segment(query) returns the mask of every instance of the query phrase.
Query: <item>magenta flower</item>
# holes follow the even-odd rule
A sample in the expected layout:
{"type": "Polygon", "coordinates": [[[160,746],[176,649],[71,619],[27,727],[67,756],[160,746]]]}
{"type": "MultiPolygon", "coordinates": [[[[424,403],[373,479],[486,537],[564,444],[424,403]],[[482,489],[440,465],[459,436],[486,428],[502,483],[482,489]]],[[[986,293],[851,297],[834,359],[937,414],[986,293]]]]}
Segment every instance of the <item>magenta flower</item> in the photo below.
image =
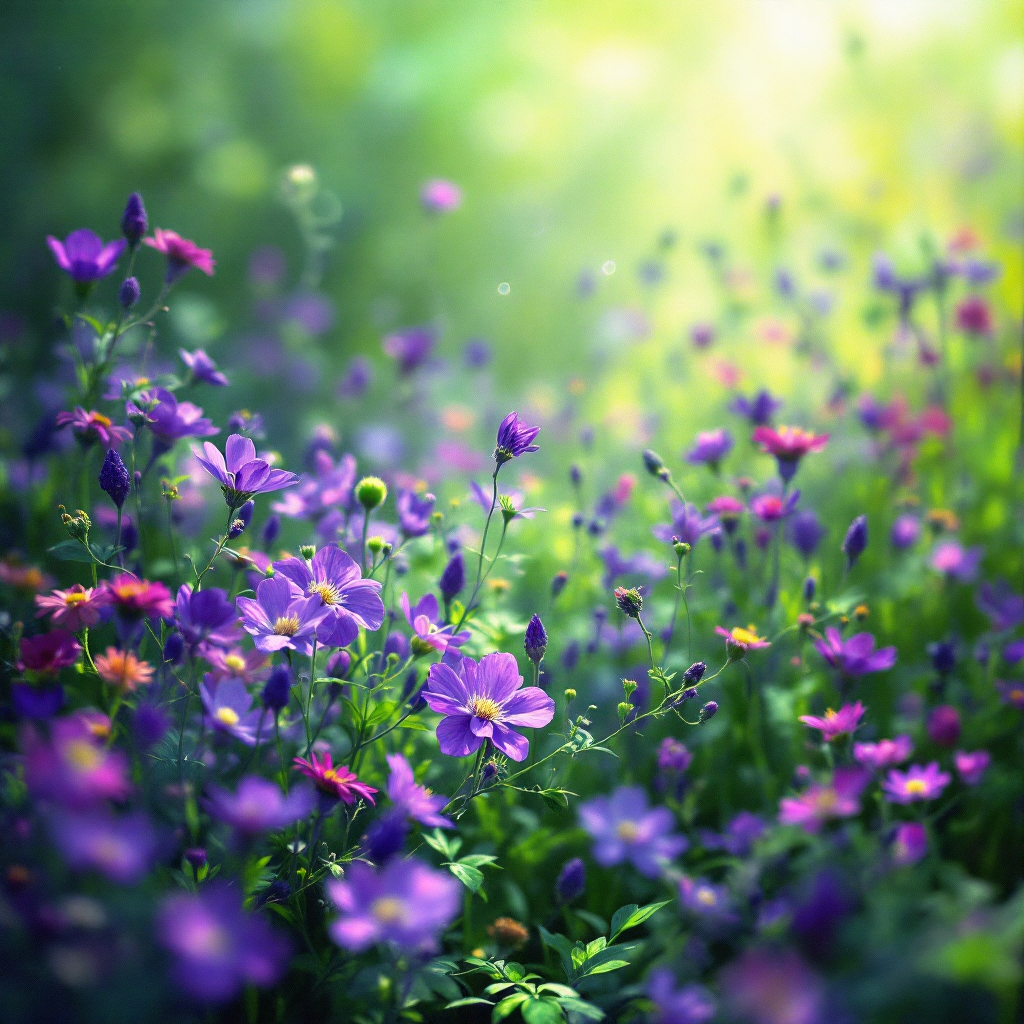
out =
{"type": "Polygon", "coordinates": [[[790,515],[794,509],[799,499],[800,491],[796,490],[785,498],[769,493],[756,496],[751,500],[750,507],[752,513],[763,522],[767,523],[776,522],[790,515]]]}
{"type": "Polygon", "coordinates": [[[825,822],[838,818],[856,816],[860,811],[860,795],[868,780],[867,772],[860,768],[840,768],[835,771],[831,784],[814,783],[798,796],[781,799],[778,819],[781,824],[799,825],[808,833],[816,833],[825,822]]]}
{"type": "Polygon", "coordinates": [[[775,429],[763,424],[755,429],[752,436],[753,441],[760,444],[763,452],[775,456],[780,478],[787,483],[795,474],[802,458],[809,453],[819,452],[826,446],[830,435],[815,435],[798,427],[781,426],[775,429]]]}
{"type": "Polygon", "coordinates": [[[915,864],[926,855],[928,843],[926,830],[923,824],[915,822],[900,824],[895,833],[892,846],[892,855],[893,863],[898,866],[905,866],[915,864]]]}
{"type": "Polygon", "coordinates": [[[229,379],[216,368],[216,364],[201,348],[191,352],[184,349],[179,349],[179,355],[189,370],[193,380],[207,383],[214,386],[223,387],[229,386],[229,379]]]}
{"type": "Polygon", "coordinates": [[[751,1021],[755,1024],[822,1024],[829,1019],[824,1014],[826,995],[822,982],[805,964],[797,953],[787,949],[755,949],[749,950],[723,970],[720,981],[723,997],[732,1014],[730,1018],[751,1021]]]}
{"type": "Polygon", "coordinates": [[[156,917],[157,940],[174,958],[171,974],[173,981],[184,993],[201,1002],[221,1003],[233,998],[247,985],[263,988],[275,985],[286,969],[290,943],[260,916],[243,910],[241,891],[216,880],[197,894],[178,892],[164,898],[156,917]]]}
{"type": "Polygon", "coordinates": [[[966,549],[954,539],[938,543],[932,553],[930,563],[935,570],[963,583],[970,583],[977,577],[983,550],[980,546],[966,549]]]}
{"type": "Polygon", "coordinates": [[[907,760],[913,752],[913,744],[910,735],[900,735],[892,739],[883,739],[877,742],[855,743],[853,747],[853,756],[858,763],[872,770],[876,771],[899,764],[907,760]]]}
{"type": "Polygon", "coordinates": [[[840,736],[852,734],[866,710],[859,700],[855,705],[843,705],[838,712],[831,709],[827,709],[824,717],[806,716],[800,716],[799,721],[812,728],[821,730],[823,740],[829,742],[840,736]]]}
{"type": "Polygon", "coordinates": [[[469,639],[470,635],[468,631],[453,635],[451,625],[442,627],[438,625],[440,617],[439,607],[436,597],[429,593],[423,596],[415,607],[411,607],[407,593],[403,591],[400,603],[408,623],[414,631],[413,652],[418,655],[435,650],[443,655],[449,646],[457,647],[469,639]]]}
{"type": "Polygon", "coordinates": [[[253,698],[240,679],[227,679],[215,685],[208,677],[200,686],[200,694],[206,717],[206,724],[215,732],[231,736],[248,746],[255,746],[264,712],[260,709],[253,707],[253,698]]]}
{"type": "Polygon", "coordinates": [[[373,796],[378,790],[359,781],[356,775],[345,766],[333,767],[332,754],[328,750],[320,760],[316,753],[312,753],[310,760],[295,757],[293,761],[302,774],[312,779],[321,793],[350,805],[358,798],[364,799],[371,804],[375,803],[373,796]]]}
{"type": "Polygon", "coordinates": [[[414,820],[426,826],[449,828],[454,827],[451,821],[439,813],[448,804],[448,798],[442,795],[435,795],[428,789],[415,783],[413,772],[405,757],[400,754],[387,755],[390,772],[387,787],[387,795],[392,802],[414,820]]]}
{"type": "Polygon", "coordinates": [[[887,647],[875,651],[875,638],[869,633],[856,634],[844,642],[839,631],[833,627],[826,627],[825,639],[819,638],[814,639],[814,646],[826,661],[845,676],[856,677],[869,673],[888,670],[896,663],[896,647],[887,647]]]}
{"type": "Polygon", "coordinates": [[[620,786],[609,796],[599,796],[580,804],[579,815],[582,826],[595,840],[593,856],[600,865],[608,867],[627,861],[647,877],[656,878],[668,863],[688,848],[686,837],[672,833],[674,819],[672,813],[665,807],[649,808],[646,791],[636,786],[620,786]]]}
{"type": "Polygon", "coordinates": [[[282,792],[278,784],[258,776],[247,775],[240,780],[235,794],[218,786],[210,786],[204,805],[212,817],[229,825],[243,838],[254,838],[262,833],[279,830],[306,818],[313,809],[315,801],[313,791],[308,787],[293,788],[287,795],[282,792]]]}
{"type": "Polygon", "coordinates": [[[744,657],[749,651],[770,647],[770,642],[758,636],[755,626],[751,624],[747,628],[737,627],[728,630],[720,626],[716,626],[715,633],[725,638],[727,653],[730,659],[737,660],[744,657]]]}
{"type": "Polygon", "coordinates": [[[928,717],[926,728],[929,738],[935,743],[941,746],[950,747],[955,746],[960,737],[961,729],[960,715],[956,709],[950,705],[939,705],[932,710],[928,717]]]}
{"type": "Polygon", "coordinates": [[[163,583],[142,580],[129,573],[123,573],[100,585],[104,598],[122,618],[134,621],[144,618],[162,618],[169,619],[173,616],[175,607],[168,589],[163,583]]]}
{"type": "Polygon", "coordinates": [[[157,839],[151,823],[145,813],[139,812],[117,817],[108,811],[95,811],[88,813],[63,812],[54,815],[50,823],[53,841],[73,870],[94,870],[122,885],[135,885],[148,873],[156,853],[157,839]]]}
{"type": "Polygon", "coordinates": [[[716,1002],[710,992],[702,986],[690,983],[677,990],[672,972],[664,967],[651,971],[647,981],[646,996],[655,1006],[653,1020],[660,1024],[703,1024],[713,1019],[716,1013],[716,1002]]]}
{"type": "Polygon", "coordinates": [[[99,440],[105,447],[114,447],[122,441],[128,440],[131,436],[129,428],[113,425],[110,418],[97,411],[86,411],[82,406],[76,406],[73,412],[62,411],[57,414],[55,422],[59,428],[70,426],[78,441],[86,448],[99,440]]]}
{"type": "Polygon", "coordinates": [[[430,179],[422,186],[420,194],[420,201],[427,212],[435,214],[453,212],[461,206],[463,198],[461,189],[453,182],[443,179],[430,179]]]}
{"type": "Polygon", "coordinates": [[[260,581],[257,587],[255,599],[241,596],[236,599],[236,604],[241,615],[243,628],[253,636],[256,649],[268,654],[281,650],[290,649],[307,656],[311,654],[313,641],[317,634],[317,629],[330,613],[330,609],[317,594],[305,598],[292,581],[282,574],[260,581]]]}
{"type": "Polygon", "coordinates": [[[251,438],[238,434],[228,436],[225,448],[226,458],[211,442],[204,442],[204,456],[193,448],[193,453],[206,470],[221,483],[226,503],[232,509],[238,508],[257,494],[275,491],[297,482],[299,478],[296,474],[271,467],[269,463],[256,457],[256,450],[251,438]]]}
{"type": "Polygon", "coordinates": [[[538,687],[524,687],[515,658],[509,653],[492,653],[477,662],[449,650],[443,662],[431,665],[423,696],[430,709],[445,716],[436,729],[441,751],[446,755],[460,757],[474,753],[487,739],[498,750],[514,761],[524,761],[528,751],[528,740],[511,727],[542,728],[553,719],[555,705],[554,700],[538,687]]]}
{"type": "Polygon", "coordinates": [[[86,588],[77,583],[66,590],[54,590],[51,595],[36,595],[34,599],[39,610],[35,613],[37,618],[50,615],[51,625],[63,627],[73,632],[77,632],[84,628],[95,626],[100,620],[106,601],[103,591],[97,588],[86,588]]]}
{"type": "Polygon", "coordinates": [[[954,762],[958,773],[965,784],[972,787],[977,786],[980,782],[990,763],[991,758],[988,752],[983,750],[972,752],[957,751],[954,756],[954,762]]]}
{"type": "Polygon", "coordinates": [[[931,762],[927,766],[911,765],[905,773],[893,768],[881,785],[888,801],[893,803],[904,804],[935,799],[939,796],[951,780],[951,775],[941,771],[937,762],[931,762]]]}
{"type": "Polygon", "coordinates": [[[112,272],[128,242],[121,239],[104,244],[100,236],[89,229],[83,228],[70,233],[63,242],[49,235],[46,240],[59,266],[78,284],[85,284],[107,276],[112,272]]]}
{"type": "Polygon", "coordinates": [[[429,952],[436,947],[436,936],[446,928],[459,913],[462,900],[462,886],[449,873],[436,871],[417,860],[394,857],[379,871],[357,860],[349,866],[344,880],[327,882],[328,893],[341,912],[340,917],[328,926],[329,934],[337,944],[353,952],[361,951],[377,943],[389,943],[403,950],[429,952]]]}
{"type": "Polygon", "coordinates": [[[72,633],[62,629],[57,629],[43,635],[21,638],[19,644],[19,656],[17,667],[20,672],[37,676],[48,676],[57,674],[61,669],[73,665],[81,654],[82,648],[72,633]]]}
{"type": "Polygon", "coordinates": [[[742,501],[730,495],[722,495],[709,502],[705,507],[705,511],[713,515],[729,535],[734,532],[739,521],[740,516],[746,511],[746,507],[742,501]]]}
{"type": "Polygon", "coordinates": [[[317,630],[318,642],[331,647],[344,647],[356,639],[359,627],[371,630],[379,630],[384,618],[384,607],[380,596],[381,584],[375,580],[363,579],[359,565],[343,550],[332,543],[319,549],[310,562],[294,557],[274,563],[275,573],[288,579],[300,593],[319,603],[325,613],[317,630]]]}
{"type": "Polygon", "coordinates": [[[145,244],[161,252],[166,256],[168,265],[165,279],[168,284],[172,283],[193,266],[209,276],[213,276],[215,263],[211,250],[202,249],[190,240],[183,238],[173,231],[155,228],[153,237],[143,238],[145,244]]]}
{"type": "Polygon", "coordinates": [[[734,440],[730,432],[723,428],[710,431],[698,432],[692,447],[686,456],[688,462],[695,465],[706,464],[711,469],[716,472],[721,461],[727,456],[734,446],[734,440]]]}

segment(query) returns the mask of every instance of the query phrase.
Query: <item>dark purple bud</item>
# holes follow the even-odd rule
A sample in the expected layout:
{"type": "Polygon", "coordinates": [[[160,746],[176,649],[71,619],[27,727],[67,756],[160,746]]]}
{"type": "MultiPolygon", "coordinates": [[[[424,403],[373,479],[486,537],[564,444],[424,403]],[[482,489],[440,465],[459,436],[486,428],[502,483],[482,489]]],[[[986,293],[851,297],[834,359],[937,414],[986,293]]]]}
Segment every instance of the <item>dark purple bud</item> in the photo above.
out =
{"type": "Polygon", "coordinates": [[[484,766],[481,774],[484,782],[488,783],[498,776],[498,765],[493,761],[487,761],[484,766]]]}
{"type": "Polygon", "coordinates": [[[235,517],[232,522],[228,535],[229,539],[234,539],[243,533],[251,522],[255,506],[254,499],[250,499],[238,509],[235,517]]]}
{"type": "Polygon", "coordinates": [[[408,827],[404,811],[395,809],[385,813],[371,824],[367,830],[365,838],[365,846],[368,858],[379,866],[403,851],[408,827]]]}
{"type": "Polygon", "coordinates": [[[614,596],[619,610],[629,617],[638,619],[643,606],[643,599],[637,588],[629,588],[619,587],[614,589],[614,596]]]}
{"type": "Polygon", "coordinates": [[[569,642],[562,652],[561,661],[562,665],[565,670],[570,672],[575,668],[578,663],[580,655],[580,646],[578,642],[574,640],[569,642]]]}
{"type": "Polygon", "coordinates": [[[700,709],[698,717],[701,723],[706,722],[716,714],[718,710],[718,704],[714,700],[707,703],[700,709]]]}
{"type": "Polygon", "coordinates": [[[140,470],[136,470],[134,474],[134,482],[136,487],[140,487],[142,482],[142,473],[140,470]]]}
{"type": "Polygon", "coordinates": [[[570,468],[570,480],[573,486],[578,487],[582,480],[582,472],[580,468],[577,464],[573,464],[570,468]]]}
{"type": "Polygon", "coordinates": [[[197,871],[207,865],[207,852],[205,848],[199,847],[192,847],[184,850],[184,859],[197,871]]]}
{"type": "Polygon", "coordinates": [[[788,531],[790,542],[805,559],[809,559],[814,553],[826,531],[813,510],[807,509],[795,513],[790,519],[788,526],[788,531]]]}
{"type": "Polygon", "coordinates": [[[941,676],[949,675],[954,671],[956,663],[956,650],[955,645],[951,640],[929,644],[926,650],[931,659],[934,670],[941,676]]]}
{"type": "Polygon", "coordinates": [[[696,687],[690,687],[682,692],[676,703],[681,704],[696,698],[698,695],[698,691],[696,687]]]}
{"type": "Polygon", "coordinates": [[[534,613],[526,629],[524,646],[527,657],[536,664],[540,663],[544,656],[548,640],[546,632],[539,615],[534,613]]]}
{"type": "Polygon", "coordinates": [[[746,560],[747,546],[746,542],[742,537],[736,540],[734,551],[734,556],[737,568],[743,572],[746,567],[746,560]]]}
{"type": "Polygon", "coordinates": [[[950,747],[955,746],[960,736],[961,730],[961,723],[959,714],[956,709],[949,705],[940,705],[933,710],[929,716],[927,723],[927,732],[930,739],[939,746],[950,747]]]}
{"type": "Polygon", "coordinates": [[[565,587],[568,581],[568,574],[564,571],[560,571],[552,578],[551,589],[552,599],[556,599],[565,587]]]}
{"type": "Polygon", "coordinates": [[[351,666],[351,657],[347,651],[339,650],[328,659],[325,665],[324,671],[326,676],[341,679],[345,678],[351,666]]]}
{"type": "Polygon", "coordinates": [[[463,559],[461,551],[457,551],[451,558],[444,570],[438,584],[440,590],[445,601],[450,601],[461,592],[465,584],[465,576],[463,559]]]}
{"type": "Polygon", "coordinates": [[[803,597],[805,601],[809,603],[814,599],[816,591],[816,581],[814,577],[808,576],[805,580],[803,586],[803,597]]]}
{"type": "Polygon", "coordinates": [[[122,233],[132,248],[136,247],[147,229],[147,217],[142,198],[138,192],[132,192],[128,198],[121,222],[122,233]]]}
{"type": "Polygon", "coordinates": [[[171,664],[179,664],[184,656],[185,648],[185,643],[183,638],[180,633],[175,632],[171,634],[166,638],[163,649],[163,662],[171,664]]]}
{"type": "Polygon", "coordinates": [[[846,534],[841,548],[846,557],[848,568],[852,568],[866,548],[868,541],[868,529],[866,515],[860,515],[854,519],[846,534]]]}
{"type": "Polygon", "coordinates": [[[132,725],[134,736],[140,747],[147,751],[162,739],[170,727],[170,720],[164,710],[154,704],[142,703],[136,709],[132,718],[132,725]]]}
{"type": "Polygon", "coordinates": [[[699,661],[692,664],[685,672],[682,679],[683,684],[690,687],[695,686],[703,678],[707,667],[704,661],[699,661]]]}
{"type": "Polygon", "coordinates": [[[559,874],[556,881],[556,894],[559,904],[568,904],[584,894],[586,883],[586,869],[583,860],[579,858],[573,858],[564,865],[559,874]]]}
{"type": "Polygon", "coordinates": [[[268,548],[274,544],[280,534],[281,522],[280,516],[275,512],[268,517],[261,534],[261,540],[264,547],[268,548]]]}
{"type": "Polygon", "coordinates": [[[138,302],[141,294],[141,291],[138,279],[133,276],[125,279],[122,284],[119,291],[119,302],[124,310],[129,310],[138,302]]]}
{"type": "Polygon", "coordinates": [[[265,707],[279,713],[289,702],[293,678],[290,668],[285,664],[278,664],[273,667],[262,692],[262,701],[265,707]]]}
{"type": "Polygon", "coordinates": [[[99,483],[102,490],[107,493],[118,509],[122,508],[131,488],[131,480],[130,475],[122,459],[114,449],[108,449],[107,453],[99,475],[99,483]]]}
{"type": "Polygon", "coordinates": [[[661,457],[651,449],[645,449],[642,454],[642,457],[645,467],[650,474],[662,480],[668,479],[670,473],[661,457]]]}

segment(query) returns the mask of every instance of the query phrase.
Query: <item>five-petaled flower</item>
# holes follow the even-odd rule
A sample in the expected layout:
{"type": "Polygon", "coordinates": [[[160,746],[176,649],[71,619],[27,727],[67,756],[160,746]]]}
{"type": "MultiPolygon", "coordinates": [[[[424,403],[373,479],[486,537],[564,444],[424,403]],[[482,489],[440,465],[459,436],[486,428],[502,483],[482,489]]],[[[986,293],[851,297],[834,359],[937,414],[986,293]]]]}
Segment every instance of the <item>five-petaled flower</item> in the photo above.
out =
{"type": "Polygon", "coordinates": [[[259,582],[255,598],[239,596],[236,601],[244,629],[252,635],[257,649],[265,653],[288,649],[307,655],[311,654],[313,641],[317,636],[317,629],[330,613],[330,609],[317,593],[305,598],[292,581],[282,574],[259,582]]]}
{"type": "Polygon", "coordinates": [[[80,286],[110,275],[127,244],[126,240],[120,239],[104,244],[99,235],[89,229],[83,228],[70,233],[63,242],[52,236],[47,236],[47,243],[53,253],[59,267],[64,271],[80,286]]]}
{"type": "Polygon", "coordinates": [[[449,646],[457,647],[469,639],[470,633],[466,631],[453,635],[451,625],[439,626],[440,612],[436,596],[428,593],[414,606],[410,606],[408,594],[403,591],[400,601],[405,617],[415,634],[412,640],[412,651],[418,656],[436,651],[443,655],[449,646]]]}

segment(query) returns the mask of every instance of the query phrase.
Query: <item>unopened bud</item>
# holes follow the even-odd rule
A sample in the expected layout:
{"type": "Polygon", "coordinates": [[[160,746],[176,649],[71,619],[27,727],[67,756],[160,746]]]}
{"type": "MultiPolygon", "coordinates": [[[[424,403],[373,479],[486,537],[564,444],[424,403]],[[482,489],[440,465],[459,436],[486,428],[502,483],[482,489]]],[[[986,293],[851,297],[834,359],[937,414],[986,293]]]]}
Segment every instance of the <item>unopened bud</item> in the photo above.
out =
{"type": "Polygon", "coordinates": [[[316,545],[300,545],[300,556],[307,562],[312,560],[316,552],[316,545]]]}
{"type": "Polygon", "coordinates": [[[716,714],[718,710],[718,704],[714,701],[710,701],[703,706],[699,712],[699,721],[702,723],[706,722],[716,714]]]}

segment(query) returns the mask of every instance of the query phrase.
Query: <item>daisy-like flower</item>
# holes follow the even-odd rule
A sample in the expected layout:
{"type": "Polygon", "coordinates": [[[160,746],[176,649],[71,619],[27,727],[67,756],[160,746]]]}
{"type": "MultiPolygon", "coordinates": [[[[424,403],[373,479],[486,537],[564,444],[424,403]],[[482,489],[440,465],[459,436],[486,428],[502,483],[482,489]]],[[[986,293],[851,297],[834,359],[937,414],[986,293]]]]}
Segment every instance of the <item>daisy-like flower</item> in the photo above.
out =
{"type": "Polygon", "coordinates": [[[371,631],[380,629],[384,618],[384,607],[380,595],[381,585],[378,581],[363,578],[359,565],[343,550],[333,543],[319,549],[310,561],[294,557],[274,563],[275,576],[285,577],[301,595],[306,595],[323,609],[322,621],[317,630],[319,643],[333,647],[343,647],[355,640],[360,626],[371,631]]]}
{"type": "Polygon", "coordinates": [[[42,635],[21,638],[19,642],[19,656],[16,667],[21,672],[34,677],[41,677],[54,675],[64,668],[74,664],[83,650],[72,633],[62,629],[56,629],[42,635]]]}
{"type": "Polygon", "coordinates": [[[874,650],[875,640],[871,633],[859,633],[844,641],[839,631],[833,627],[826,627],[825,638],[814,639],[814,646],[824,659],[846,677],[857,677],[869,673],[888,670],[895,664],[897,654],[895,646],[874,650]]]}
{"type": "Polygon", "coordinates": [[[750,505],[751,511],[757,518],[766,523],[777,522],[791,514],[799,500],[800,490],[795,490],[786,498],[770,493],[756,496],[752,499],[750,505]]]}
{"type": "Polygon", "coordinates": [[[50,822],[53,841],[74,870],[93,869],[121,885],[131,885],[141,881],[150,868],[158,847],[157,837],[150,820],[143,811],[121,816],[114,816],[108,811],[94,811],[85,813],[63,812],[55,814],[50,822]]]}
{"type": "Polygon", "coordinates": [[[758,636],[755,625],[751,624],[746,628],[736,626],[729,630],[717,625],[714,632],[725,638],[726,648],[728,656],[731,660],[738,660],[742,658],[751,650],[761,649],[770,646],[770,642],[758,636]]]}
{"type": "Polygon", "coordinates": [[[439,813],[449,801],[446,796],[434,794],[428,789],[415,783],[413,771],[405,757],[400,754],[393,754],[386,757],[390,770],[387,788],[387,795],[392,802],[414,820],[426,826],[449,828],[454,827],[451,821],[439,813]]]}
{"type": "Polygon", "coordinates": [[[208,676],[215,683],[227,678],[238,678],[248,685],[260,682],[267,676],[267,656],[258,650],[244,651],[236,646],[226,649],[218,647],[206,647],[202,655],[212,668],[208,676]]]}
{"type": "Polygon", "coordinates": [[[909,735],[900,735],[892,739],[883,739],[877,742],[854,743],[853,754],[855,760],[866,767],[876,771],[899,764],[907,760],[913,752],[913,744],[909,735]]]}
{"type": "Polygon", "coordinates": [[[109,645],[104,654],[95,656],[94,661],[98,674],[106,683],[123,692],[132,692],[139,686],[151,683],[154,669],[146,662],[141,660],[131,651],[123,651],[109,645]]]}
{"type": "Polygon", "coordinates": [[[103,591],[97,588],[86,589],[80,584],[75,584],[66,590],[55,590],[49,595],[35,595],[35,602],[39,610],[35,613],[37,618],[50,615],[52,624],[74,632],[95,626],[100,620],[106,601],[103,591]]]}
{"type": "Polygon", "coordinates": [[[539,446],[532,443],[540,431],[540,427],[529,427],[514,411],[507,415],[498,427],[494,459],[497,467],[521,455],[539,450],[539,446]]]}
{"type": "Polygon", "coordinates": [[[911,765],[905,773],[893,768],[881,785],[889,802],[903,804],[934,799],[938,797],[951,780],[951,775],[941,771],[937,762],[931,762],[927,766],[911,765]]]}
{"type": "Polygon", "coordinates": [[[131,432],[128,428],[114,425],[110,418],[95,410],[87,411],[82,406],[76,406],[72,412],[62,411],[57,414],[55,421],[59,429],[70,426],[76,438],[83,447],[89,447],[98,440],[106,447],[113,447],[131,437],[131,432]]]}
{"type": "Polygon", "coordinates": [[[238,434],[228,436],[224,456],[211,442],[204,442],[204,455],[193,449],[193,453],[202,466],[221,484],[226,502],[231,509],[238,509],[257,494],[275,491],[291,485],[300,479],[296,474],[271,467],[269,463],[257,457],[254,443],[251,438],[238,434]]]}
{"type": "Polygon", "coordinates": [[[699,918],[720,924],[736,920],[729,892],[725,886],[715,885],[705,879],[692,879],[684,875],[679,880],[680,901],[684,907],[699,918]]]}
{"type": "Polygon", "coordinates": [[[868,779],[868,775],[861,767],[836,769],[831,784],[812,784],[802,793],[795,797],[787,797],[780,800],[779,823],[800,825],[805,831],[812,834],[818,831],[825,822],[838,818],[856,816],[860,811],[860,795],[868,779]]]}
{"type": "Polygon", "coordinates": [[[164,584],[142,580],[129,573],[122,573],[101,585],[104,598],[121,617],[134,621],[144,618],[171,618],[174,613],[174,604],[170,592],[164,584]]]}
{"type": "Polygon", "coordinates": [[[780,478],[787,483],[796,473],[802,458],[809,453],[819,452],[826,446],[830,435],[817,435],[798,427],[781,426],[776,429],[763,425],[757,427],[752,436],[753,441],[760,444],[763,452],[775,456],[780,478]]]}
{"type": "Polygon", "coordinates": [[[357,799],[364,799],[371,804],[375,803],[373,796],[378,790],[359,781],[355,773],[346,766],[333,766],[331,753],[327,750],[320,759],[316,753],[312,753],[309,760],[297,757],[292,759],[298,771],[311,779],[321,793],[350,805],[357,799]]]}
{"type": "Polygon", "coordinates": [[[819,729],[822,733],[822,740],[829,742],[840,736],[852,734],[866,710],[859,700],[855,705],[843,705],[838,712],[830,708],[826,710],[824,717],[808,716],[800,716],[799,721],[812,728],[819,729]]]}
{"type": "Polygon", "coordinates": [[[722,495],[714,499],[705,506],[705,511],[713,515],[728,535],[734,533],[738,525],[740,517],[746,510],[745,504],[735,497],[728,495],[722,495]]]}
{"type": "Polygon", "coordinates": [[[265,653],[288,649],[296,650],[300,654],[309,655],[319,626],[329,614],[329,608],[317,594],[305,598],[286,576],[276,575],[259,583],[256,598],[238,597],[236,603],[242,617],[242,625],[253,637],[257,649],[265,653]]]}
{"type": "Polygon", "coordinates": [[[487,739],[497,749],[514,761],[523,761],[528,753],[529,741],[513,728],[542,728],[553,719],[555,704],[553,699],[537,686],[524,687],[515,658],[511,654],[499,652],[487,655],[478,662],[449,650],[442,662],[430,666],[427,685],[422,694],[430,709],[445,716],[436,729],[441,752],[449,756],[462,757],[476,752],[487,739]]]}
{"type": "Polygon", "coordinates": [[[407,621],[414,631],[415,635],[412,640],[412,649],[414,654],[421,655],[436,651],[444,655],[449,646],[457,647],[469,639],[470,635],[468,631],[452,635],[452,625],[439,626],[440,614],[437,599],[433,594],[427,594],[412,608],[407,593],[403,591],[400,603],[407,621]]]}
{"type": "Polygon", "coordinates": [[[684,836],[673,833],[674,819],[671,811],[663,807],[649,808],[646,792],[641,787],[623,786],[616,789],[610,797],[600,796],[585,802],[579,806],[579,817],[584,828],[595,840],[593,856],[601,866],[610,867],[628,860],[639,871],[647,877],[657,877],[667,863],[687,849],[689,843],[684,836]]]}
{"type": "Polygon", "coordinates": [[[1010,705],[1020,710],[1024,710],[1024,681],[1018,680],[1012,680],[1008,681],[1000,680],[995,680],[995,685],[1000,694],[1001,701],[1010,705]]]}
{"type": "Polygon", "coordinates": [[[253,707],[253,698],[240,679],[227,679],[215,685],[208,676],[200,686],[200,694],[208,726],[216,732],[232,736],[248,746],[255,746],[264,711],[253,707]]]}
{"type": "Polygon", "coordinates": [[[171,284],[193,266],[209,276],[213,276],[215,263],[211,250],[202,249],[192,241],[184,238],[172,231],[155,228],[153,237],[143,238],[143,243],[161,252],[167,257],[166,283],[171,284]]]}
{"type": "Polygon", "coordinates": [[[87,284],[111,274],[127,243],[124,239],[120,239],[104,244],[99,235],[84,227],[69,234],[63,242],[52,236],[47,236],[46,241],[54,256],[59,267],[64,271],[78,284],[87,284]]]}

